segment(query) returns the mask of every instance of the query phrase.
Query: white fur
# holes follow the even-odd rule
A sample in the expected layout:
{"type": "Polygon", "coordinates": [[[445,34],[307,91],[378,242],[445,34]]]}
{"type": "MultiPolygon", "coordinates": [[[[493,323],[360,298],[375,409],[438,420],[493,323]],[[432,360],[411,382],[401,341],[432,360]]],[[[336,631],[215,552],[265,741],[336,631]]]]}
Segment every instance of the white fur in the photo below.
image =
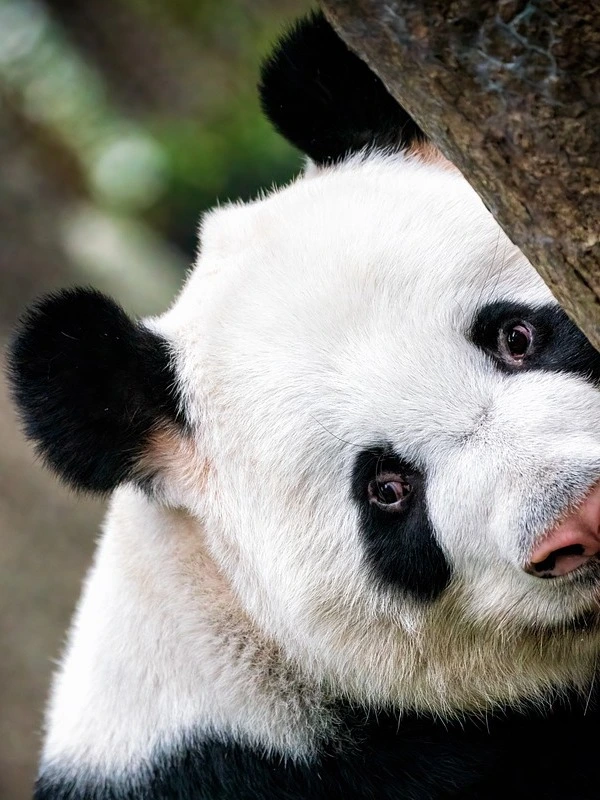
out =
{"type": "Polygon", "coordinates": [[[74,624],[64,663],[49,706],[44,762],[71,763],[114,770],[145,758],[153,748],[188,733],[207,732],[219,738],[231,737],[281,752],[308,754],[326,720],[320,708],[320,692],[300,685],[291,667],[282,664],[276,645],[249,634],[253,626],[238,606],[227,583],[207,554],[202,527],[178,511],[159,507],[131,487],[117,491],[74,624]],[[264,671],[270,667],[270,676],[266,681],[264,671]]]}
{"type": "Polygon", "coordinates": [[[309,752],[320,734],[335,725],[322,698],[347,695],[354,701],[430,709],[444,715],[534,696],[550,685],[587,684],[598,652],[599,633],[550,632],[543,626],[560,624],[597,603],[591,592],[527,575],[523,569],[521,514],[543,507],[557,481],[576,480],[584,492],[592,476],[600,477],[600,393],[576,376],[530,372],[507,377],[467,340],[468,329],[479,307],[499,299],[537,306],[554,302],[547,288],[460,175],[438,163],[397,155],[354,158],[338,167],[315,171],[260,201],[218,209],[202,221],[198,262],[171,311],[148,323],[170,339],[193,437],[171,451],[168,437],[158,500],[151,502],[130,488],[116,493],[95,565],[90,575],[50,705],[45,761],[68,759],[120,766],[147,758],[152,746],[187,731],[213,731],[300,756],[309,752]],[[355,456],[361,450],[384,440],[426,472],[428,509],[439,541],[456,570],[456,583],[431,606],[381,589],[368,577],[349,483],[355,456]],[[263,659],[269,659],[271,679],[266,681],[263,659]]]}

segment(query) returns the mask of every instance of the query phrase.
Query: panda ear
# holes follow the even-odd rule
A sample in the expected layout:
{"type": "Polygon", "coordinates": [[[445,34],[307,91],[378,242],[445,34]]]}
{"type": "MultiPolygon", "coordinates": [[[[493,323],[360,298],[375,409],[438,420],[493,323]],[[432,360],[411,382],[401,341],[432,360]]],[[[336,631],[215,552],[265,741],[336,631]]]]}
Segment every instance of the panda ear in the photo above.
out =
{"type": "Polygon", "coordinates": [[[169,346],[164,339],[140,323],[133,322],[113,300],[92,289],[73,289],[43,298],[25,314],[9,346],[8,369],[13,396],[19,410],[27,436],[33,440],[46,463],[74,488],[103,493],[126,481],[149,479],[140,466],[152,434],[163,425],[182,424],[169,346]]]}
{"type": "Polygon", "coordinates": [[[281,134],[318,164],[324,165],[335,162],[366,147],[403,149],[416,141],[425,141],[425,136],[413,120],[388,92],[381,81],[359,57],[352,53],[328,23],[322,12],[315,12],[298,22],[278,43],[269,58],[263,63],[259,88],[262,110],[281,134]]]}

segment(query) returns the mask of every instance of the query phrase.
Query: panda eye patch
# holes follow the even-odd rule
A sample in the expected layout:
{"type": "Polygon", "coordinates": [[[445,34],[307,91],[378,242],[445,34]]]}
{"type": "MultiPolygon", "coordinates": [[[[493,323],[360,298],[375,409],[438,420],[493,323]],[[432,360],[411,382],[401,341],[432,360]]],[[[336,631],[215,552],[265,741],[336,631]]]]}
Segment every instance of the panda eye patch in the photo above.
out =
{"type": "Polygon", "coordinates": [[[498,349],[502,357],[516,365],[520,364],[525,357],[529,355],[533,348],[534,338],[534,329],[530,323],[523,321],[516,321],[504,326],[499,333],[499,338],[498,349]]]}
{"type": "Polygon", "coordinates": [[[390,472],[379,475],[368,483],[368,495],[369,503],[390,512],[404,510],[406,505],[406,501],[412,492],[412,484],[402,475],[390,472]]]}
{"type": "Polygon", "coordinates": [[[497,367],[507,373],[536,370],[576,374],[598,387],[600,383],[600,359],[597,351],[561,308],[555,305],[544,305],[536,307],[505,301],[498,301],[484,306],[479,309],[467,334],[469,341],[493,358],[497,367]]]}
{"type": "Polygon", "coordinates": [[[428,512],[425,474],[418,465],[396,454],[392,442],[376,442],[355,456],[351,477],[352,495],[358,511],[359,534],[364,547],[364,554],[371,576],[388,587],[403,591],[424,602],[434,599],[443,591],[451,580],[452,568],[438,542],[428,512]]]}
{"type": "Polygon", "coordinates": [[[541,369],[579,372],[583,366],[590,375],[590,357],[591,347],[560,308],[551,306],[532,307],[522,304],[506,302],[497,302],[482,307],[477,314],[468,335],[471,342],[491,356],[501,370],[510,373],[531,369],[541,369]],[[587,342],[587,349],[581,346],[587,342]]]}

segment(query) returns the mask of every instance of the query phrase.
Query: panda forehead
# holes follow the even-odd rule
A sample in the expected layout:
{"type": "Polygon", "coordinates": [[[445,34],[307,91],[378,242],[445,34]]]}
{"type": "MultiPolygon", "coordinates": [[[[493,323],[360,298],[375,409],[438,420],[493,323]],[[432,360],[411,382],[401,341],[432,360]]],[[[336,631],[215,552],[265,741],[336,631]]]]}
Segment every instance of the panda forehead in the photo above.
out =
{"type": "Polygon", "coordinates": [[[342,307],[366,315],[375,300],[402,303],[403,318],[430,321],[467,323],[479,307],[501,299],[536,306],[554,302],[550,292],[520,251],[511,243],[476,194],[458,172],[402,154],[388,156],[355,157],[335,167],[315,170],[256,202],[226,206],[209,213],[201,223],[198,261],[171,315],[182,325],[201,326],[212,323],[222,307],[251,305],[244,317],[251,324],[252,316],[267,310],[280,316],[292,312],[297,320],[303,306],[307,313],[321,302],[319,312],[339,320],[342,307]]]}

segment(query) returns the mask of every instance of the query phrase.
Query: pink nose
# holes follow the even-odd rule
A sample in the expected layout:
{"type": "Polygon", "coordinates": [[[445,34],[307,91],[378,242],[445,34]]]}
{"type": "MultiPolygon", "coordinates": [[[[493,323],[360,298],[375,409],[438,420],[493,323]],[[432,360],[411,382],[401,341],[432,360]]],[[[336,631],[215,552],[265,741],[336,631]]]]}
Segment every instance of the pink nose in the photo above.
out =
{"type": "Polygon", "coordinates": [[[589,561],[592,558],[598,554],[597,552],[586,553],[584,545],[580,544],[574,544],[559,548],[551,552],[542,561],[532,561],[528,566],[527,571],[538,577],[549,578],[565,575],[573,571],[589,561]]]}
{"type": "Polygon", "coordinates": [[[533,575],[544,578],[550,578],[562,576],[572,572],[600,555],[600,482],[592,490],[578,507],[571,511],[552,529],[544,537],[533,549],[526,571],[533,575]]]}

